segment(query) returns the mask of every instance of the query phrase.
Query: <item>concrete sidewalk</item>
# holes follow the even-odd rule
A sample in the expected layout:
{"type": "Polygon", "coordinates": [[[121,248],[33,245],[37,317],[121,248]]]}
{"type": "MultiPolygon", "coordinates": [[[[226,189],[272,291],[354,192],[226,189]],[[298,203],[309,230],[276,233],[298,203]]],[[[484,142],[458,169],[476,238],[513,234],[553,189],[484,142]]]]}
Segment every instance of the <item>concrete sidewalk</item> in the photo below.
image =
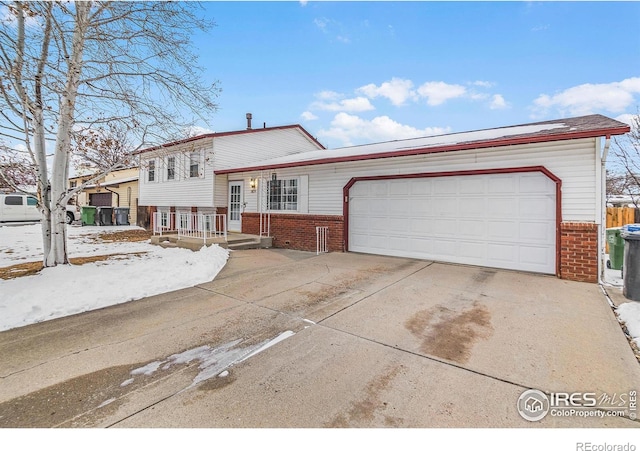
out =
{"type": "Polygon", "coordinates": [[[188,289],[0,333],[0,427],[614,427],[639,427],[630,417],[612,417],[613,405],[584,410],[603,417],[564,417],[549,415],[537,423],[523,420],[516,409],[517,399],[528,388],[547,392],[592,392],[598,395],[626,395],[640,386],[640,368],[599,286],[565,281],[547,276],[415,260],[348,253],[316,254],[274,249],[233,252],[229,262],[214,281],[188,289]]]}

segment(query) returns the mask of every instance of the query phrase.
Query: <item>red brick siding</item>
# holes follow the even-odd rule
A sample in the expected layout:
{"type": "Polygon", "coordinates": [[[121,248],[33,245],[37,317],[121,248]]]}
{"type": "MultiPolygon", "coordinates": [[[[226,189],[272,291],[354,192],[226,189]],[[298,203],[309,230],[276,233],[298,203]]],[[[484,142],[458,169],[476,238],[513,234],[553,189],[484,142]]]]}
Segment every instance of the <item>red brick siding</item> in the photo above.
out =
{"type": "MultiPolygon", "coordinates": [[[[287,248],[308,251],[316,251],[316,226],[328,226],[328,248],[330,252],[343,251],[344,238],[343,240],[344,221],[342,216],[295,214],[277,214],[271,213],[271,235],[273,239],[273,246],[279,248],[287,248]]],[[[242,213],[242,232],[249,234],[259,234],[259,213],[242,213]]]]}
{"type": "MultiPolygon", "coordinates": [[[[221,215],[227,215],[228,207],[216,207],[216,214],[221,215]]],[[[223,219],[222,217],[217,217],[216,220],[216,224],[217,230],[222,230],[225,225],[226,227],[226,225],[222,223],[223,219]]]]}
{"type": "Polygon", "coordinates": [[[561,241],[560,264],[560,277],[564,279],[585,282],[597,283],[598,279],[598,226],[594,223],[572,223],[568,222],[560,224],[561,241]]]}

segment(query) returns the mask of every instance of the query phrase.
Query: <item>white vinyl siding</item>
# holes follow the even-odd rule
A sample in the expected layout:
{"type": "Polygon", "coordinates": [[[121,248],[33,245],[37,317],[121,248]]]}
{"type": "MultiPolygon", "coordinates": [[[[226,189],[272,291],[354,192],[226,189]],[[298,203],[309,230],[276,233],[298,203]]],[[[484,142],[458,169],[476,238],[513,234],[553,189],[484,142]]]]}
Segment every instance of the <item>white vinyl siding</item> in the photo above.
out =
{"type": "Polygon", "coordinates": [[[319,146],[311,140],[297,128],[286,128],[266,131],[217,137],[214,141],[215,165],[216,170],[235,167],[254,165],[263,160],[306,152],[320,150],[319,146]]]}
{"type": "MultiPolygon", "coordinates": [[[[184,166],[189,171],[189,154],[176,153],[176,180],[165,181],[166,167],[156,164],[156,182],[144,182],[139,184],[139,204],[147,206],[158,206],[193,207],[214,207],[213,200],[214,174],[210,167],[206,168],[203,163],[200,168],[201,176],[193,178],[188,177],[189,173],[184,174],[184,166]],[[182,164],[185,159],[186,163],[182,164]]],[[[148,166],[143,154],[141,164],[141,171],[148,166]]],[[[166,156],[153,158],[165,162],[166,156]]],[[[148,174],[144,174],[143,180],[148,180],[148,174]]]]}
{"type": "MultiPolygon", "coordinates": [[[[141,172],[145,171],[143,180],[149,180],[145,162],[151,159],[157,160],[155,171],[156,183],[140,183],[140,205],[162,205],[208,207],[228,207],[228,179],[227,175],[213,176],[214,171],[229,167],[255,163],[263,160],[305,152],[318,150],[322,147],[297,128],[286,128],[244,133],[231,134],[224,136],[210,137],[157,150],[141,155],[141,172]],[[176,157],[176,180],[166,181],[166,158],[170,155],[176,157]],[[191,155],[194,151],[199,154],[199,177],[191,177],[191,155]]],[[[244,187],[245,193],[250,193],[247,179],[244,187]]],[[[303,208],[307,206],[305,198],[303,208]]]]}
{"type": "MultiPolygon", "coordinates": [[[[461,171],[536,166],[544,166],[562,180],[562,221],[584,221],[599,222],[597,211],[596,161],[596,139],[585,139],[474,150],[428,154],[422,155],[336,163],[274,170],[279,178],[292,177],[302,173],[308,175],[309,190],[308,209],[309,214],[332,215],[343,215],[342,189],[352,177],[461,171]]],[[[234,174],[234,176],[257,177],[256,173],[234,174]]]]}

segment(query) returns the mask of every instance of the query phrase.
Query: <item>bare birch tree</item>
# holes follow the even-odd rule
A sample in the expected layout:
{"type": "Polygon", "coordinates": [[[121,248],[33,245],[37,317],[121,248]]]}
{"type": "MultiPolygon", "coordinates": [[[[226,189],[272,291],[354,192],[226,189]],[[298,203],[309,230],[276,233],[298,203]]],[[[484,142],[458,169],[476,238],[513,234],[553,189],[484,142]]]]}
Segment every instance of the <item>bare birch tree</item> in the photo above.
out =
{"type": "MultiPolygon", "coordinates": [[[[44,267],[67,263],[65,211],[66,202],[85,185],[67,191],[73,134],[80,130],[117,125],[135,136],[139,147],[160,142],[192,124],[194,118],[206,119],[217,107],[214,101],[218,91],[215,83],[205,84],[190,42],[194,32],[209,30],[213,24],[199,17],[199,5],[191,2],[123,2],[119,1],[71,2],[17,2],[0,2],[0,138],[18,143],[36,169],[37,193],[42,214],[43,258],[44,267]],[[53,158],[48,168],[48,156],[53,158]]],[[[123,163],[115,162],[104,173],[117,168],[123,163]]],[[[104,175],[98,173],[89,183],[104,175]]]]}
{"type": "Polygon", "coordinates": [[[607,178],[611,180],[611,185],[615,185],[619,194],[628,195],[637,209],[640,203],[640,112],[633,116],[630,132],[620,137],[614,138],[614,144],[612,147],[612,152],[615,158],[615,169],[607,174],[607,178]]]}

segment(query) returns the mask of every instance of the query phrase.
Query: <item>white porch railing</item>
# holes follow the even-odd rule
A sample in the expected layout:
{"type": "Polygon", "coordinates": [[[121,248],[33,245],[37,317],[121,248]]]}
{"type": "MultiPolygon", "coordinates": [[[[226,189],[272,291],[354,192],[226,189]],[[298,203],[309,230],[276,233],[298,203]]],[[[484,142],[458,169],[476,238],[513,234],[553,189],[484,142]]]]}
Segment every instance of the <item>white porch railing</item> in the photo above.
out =
{"type": "Polygon", "coordinates": [[[328,227],[322,227],[316,226],[317,244],[317,256],[321,253],[328,253],[328,227]]]}
{"type": "Polygon", "coordinates": [[[223,238],[227,241],[226,214],[179,213],[165,212],[154,212],[152,220],[152,226],[154,235],[162,235],[171,232],[177,232],[178,238],[189,238],[202,239],[204,243],[208,238],[223,238]]]}

